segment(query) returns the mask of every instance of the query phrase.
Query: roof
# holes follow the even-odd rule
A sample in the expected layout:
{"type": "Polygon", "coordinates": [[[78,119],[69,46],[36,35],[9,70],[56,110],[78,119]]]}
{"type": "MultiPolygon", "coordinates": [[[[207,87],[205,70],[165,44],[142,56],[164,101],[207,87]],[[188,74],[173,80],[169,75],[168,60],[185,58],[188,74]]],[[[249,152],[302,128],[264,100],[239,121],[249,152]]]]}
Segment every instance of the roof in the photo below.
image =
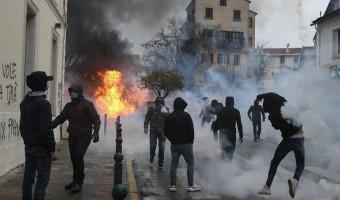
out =
{"type": "Polygon", "coordinates": [[[312,26],[321,22],[329,18],[338,14],[340,14],[340,5],[339,0],[330,0],[330,1],[324,14],[322,17],[320,17],[313,21],[312,22],[311,26],[312,26]]]}
{"type": "MultiPolygon", "coordinates": [[[[288,48],[288,50],[287,52],[287,48],[263,48],[263,52],[264,52],[268,54],[278,54],[282,55],[287,54],[301,54],[302,50],[302,48],[288,48]]],[[[255,50],[258,51],[258,50],[259,49],[255,50]]]]}

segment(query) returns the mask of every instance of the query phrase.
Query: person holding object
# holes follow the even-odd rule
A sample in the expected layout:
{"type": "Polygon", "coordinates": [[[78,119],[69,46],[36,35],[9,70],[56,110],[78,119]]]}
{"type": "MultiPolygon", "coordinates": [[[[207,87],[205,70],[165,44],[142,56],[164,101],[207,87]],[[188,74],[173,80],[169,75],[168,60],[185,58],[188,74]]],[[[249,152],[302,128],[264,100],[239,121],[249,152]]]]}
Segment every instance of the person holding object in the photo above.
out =
{"type": "Polygon", "coordinates": [[[290,117],[286,117],[287,111],[289,111],[285,104],[287,102],[285,98],[275,93],[266,93],[258,95],[256,99],[260,101],[263,100],[263,106],[264,112],[269,113],[268,118],[272,125],[275,130],[280,130],[281,134],[283,138],[276,150],[273,158],[271,162],[266,183],[262,189],[257,194],[264,195],[271,195],[271,190],[270,188],[277,170],[277,168],[282,159],[284,159],[289,152],[293,151],[296,159],[296,167],[295,172],[293,178],[288,179],[289,192],[291,197],[294,198],[299,180],[303,172],[305,165],[305,158],[304,137],[302,125],[297,118],[292,117],[291,113],[288,113],[290,117]]]}
{"type": "Polygon", "coordinates": [[[169,191],[174,192],[176,191],[177,175],[177,168],[179,164],[179,159],[182,154],[187,164],[187,174],[188,184],[187,191],[190,192],[200,191],[201,187],[194,184],[194,157],[193,152],[194,132],[194,128],[192,119],[189,113],[184,111],[188,104],[180,97],[177,97],[174,101],[173,107],[174,111],[166,117],[165,121],[164,130],[165,135],[171,143],[171,156],[170,185],[168,188],[169,191]]]}
{"type": "Polygon", "coordinates": [[[150,123],[150,163],[153,163],[157,144],[157,138],[158,140],[158,145],[159,149],[158,158],[158,163],[159,169],[163,169],[164,157],[165,146],[166,138],[164,134],[164,123],[165,117],[169,112],[169,108],[165,107],[164,98],[160,96],[158,96],[154,102],[154,105],[149,107],[145,116],[144,123],[144,133],[147,134],[148,132],[148,127],[150,123]]]}
{"type": "Polygon", "coordinates": [[[236,140],[236,126],[235,128],[236,124],[238,129],[239,135],[239,142],[242,143],[243,141],[243,130],[240,113],[238,109],[234,108],[234,98],[231,96],[227,96],[225,102],[225,107],[218,113],[214,128],[214,133],[216,133],[219,129],[219,141],[221,149],[221,154],[222,160],[226,162],[230,162],[232,161],[235,150],[236,140]]]}
{"type": "Polygon", "coordinates": [[[45,91],[49,88],[49,81],[53,80],[53,76],[47,76],[45,72],[41,71],[35,71],[26,77],[26,81],[27,85],[32,91],[27,94],[20,105],[20,133],[23,139],[25,146],[25,167],[24,176],[22,184],[22,200],[32,200],[32,187],[35,181],[35,177],[37,179],[34,192],[34,199],[39,200],[45,199],[47,185],[49,184],[51,169],[51,161],[54,161],[58,158],[55,152],[55,146],[56,144],[53,131],[51,125],[52,118],[51,105],[46,99],[45,91]]]}
{"type": "Polygon", "coordinates": [[[67,103],[60,114],[52,122],[52,127],[54,128],[68,120],[69,124],[67,130],[69,134],[68,140],[70,155],[73,167],[73,179],[71,183],[65,185],[65,189],[70,189],[74,194],[81,191],[83,182],[85,177],[84,168],[84,156],[90,143],[93,138],[93,143],[99,142],[99,131],[101,122],[100,117],[93,103],[83,97],[83,87],[78,84],[72,84],[68,90],[71,98],[71,102],[67,103]],[[93,134],[91,133],[93,128],[93,134]]]}
{"type": "Polygon", "coordinates": [[[248,110],[247,114],[250,120],[252,121],[253,126],[254,142],[259,141],[261,140],[260,136],[261,132],[261,113],[263,117],[263,123],[265,120],[265,114],[260,104],[259,106],[259,102],[260,101],[256,100],[254,101],[254,105],[250,106],[249,110],[248,110]],[[252,115],[249,114],[251,113],[252,115]]]}

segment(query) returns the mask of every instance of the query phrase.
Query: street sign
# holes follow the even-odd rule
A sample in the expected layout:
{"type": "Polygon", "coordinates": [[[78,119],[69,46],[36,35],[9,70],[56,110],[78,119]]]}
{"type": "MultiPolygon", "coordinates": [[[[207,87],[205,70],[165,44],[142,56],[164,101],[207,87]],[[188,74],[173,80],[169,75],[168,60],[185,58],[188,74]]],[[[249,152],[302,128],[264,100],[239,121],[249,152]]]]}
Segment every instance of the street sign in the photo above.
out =
{"type": "Polygon", "coordinates": [[[337,78],[339,73],[337,65],[333,65],[331,66],[330,67],[330,77],[333,78],[337,78]]]}

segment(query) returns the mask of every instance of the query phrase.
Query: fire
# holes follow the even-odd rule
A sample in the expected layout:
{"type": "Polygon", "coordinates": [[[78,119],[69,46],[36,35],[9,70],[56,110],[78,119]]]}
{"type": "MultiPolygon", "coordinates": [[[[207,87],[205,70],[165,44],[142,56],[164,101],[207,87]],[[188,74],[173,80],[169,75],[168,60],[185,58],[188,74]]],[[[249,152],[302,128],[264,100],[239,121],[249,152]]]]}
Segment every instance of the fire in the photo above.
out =
{"type": "Polygon", "coordinates": [[[99,86],[95,92],[95,97],[96,97],[95,101],[96,105],[100,110],[104,115],[104,113],[108,115],[108,117],[114,118],[120,115],[125,115],[130,114],[134,112],[136,108],[133,103],[133,98],[130,94],[129,90],[127,90],[121,82],[122,80],[122,73],[118,71],[112,70],[114,71],[107,71],[103,74],[98,71],[98,75],[102,80],[102,86],[99,86]]]}

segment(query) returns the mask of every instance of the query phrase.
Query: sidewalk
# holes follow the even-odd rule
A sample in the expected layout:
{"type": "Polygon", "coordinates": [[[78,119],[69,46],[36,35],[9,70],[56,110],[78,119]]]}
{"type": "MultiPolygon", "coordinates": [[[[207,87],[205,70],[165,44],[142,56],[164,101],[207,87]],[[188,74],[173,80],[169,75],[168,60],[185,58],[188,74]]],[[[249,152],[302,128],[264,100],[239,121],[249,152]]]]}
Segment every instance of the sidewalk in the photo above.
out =
{"type": "MultiPolygon", "coordinates": [[[[68,183],[72,180],[72,166],[69,154],[67,141],[63,140],[57,143],[57,148],[58,160],[52,163],[51,179],[46,192],[46,199],[53,200],[71,199],[76,200],[80,199],[85,200],[94,200],[113,199],[111,192],[113,188],[114,175],[114,162],[113,157],[116,149],[112,149],[112,152],[97,152],[90,148],[85,155],[85,178],[82,191],[77,194],[73,194],[64,189],[64,185],[68,183]]],[[[3,176],[0,177],[0,200],[17,200],[22,199],[21,190],[22,179],[24,170],[24,166],[20,165],[3,176]]],[[[129,161],[123,160],[123,185],[127,188],[128,194],[125,199],[131,199],[135,200],[136,191],[135,190],[133,171],[127,169],[131,168],[131,162],[129,161]],[[130,189],[129,181],[132,184],[130,189]]]]}

